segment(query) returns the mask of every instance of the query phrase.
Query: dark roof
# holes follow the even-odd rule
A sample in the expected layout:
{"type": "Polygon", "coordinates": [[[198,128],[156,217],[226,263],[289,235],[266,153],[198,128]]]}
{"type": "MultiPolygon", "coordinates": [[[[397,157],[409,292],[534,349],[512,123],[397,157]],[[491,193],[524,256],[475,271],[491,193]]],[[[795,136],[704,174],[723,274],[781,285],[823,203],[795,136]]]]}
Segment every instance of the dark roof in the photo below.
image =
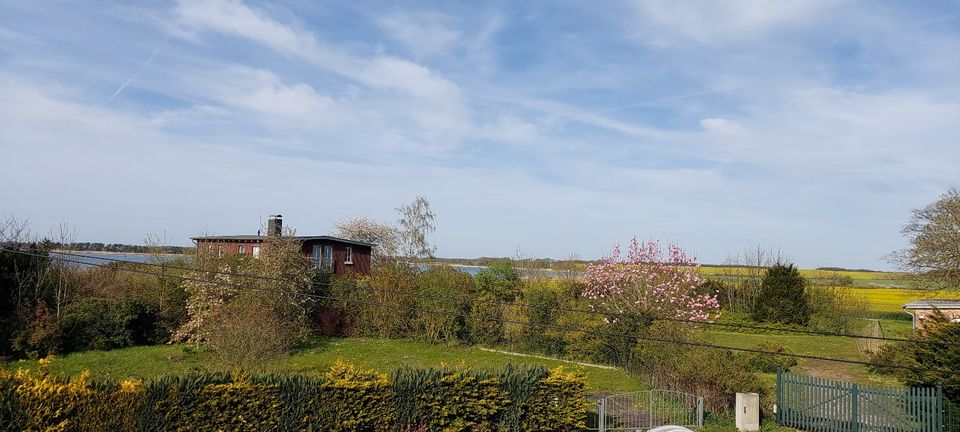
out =
{"type": "MultiPolygon", "coordinates": [[[[249,235],[228,235],[224,236],[210,236],[192,237],[191,240],[225,241],[260,242],[264,241],[269,238],[267,236],[249,235]]],[[[329,236],[297,236],[293,238],[302,242],[308,241],[319,240],[333,241],[363,246],[371,247],[375,246],[373,244],[360,241],[352,240],[329,236]]]]}
{"type": "Polygon", "coordinates": [[[960,309],[960,299],[921,299],[905,304],[902,308],[909,309],[931,309],[935,307],[939,309],[960,309]]]}

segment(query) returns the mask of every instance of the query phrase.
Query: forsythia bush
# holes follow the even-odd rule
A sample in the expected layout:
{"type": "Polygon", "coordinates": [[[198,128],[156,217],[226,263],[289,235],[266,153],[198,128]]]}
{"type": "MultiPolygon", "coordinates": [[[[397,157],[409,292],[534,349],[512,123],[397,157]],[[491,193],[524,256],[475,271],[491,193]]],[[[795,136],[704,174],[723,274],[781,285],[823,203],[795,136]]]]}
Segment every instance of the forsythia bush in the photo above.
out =
{"type": "Polygon", "coordinates": [[[542,368],[509,368],[491,373],[466,370],[402,369],[394,373],[391,380],[382,374],[363,370],[339,362],[321,376],[287,375],[242,376],[219,373],[206,373],[164,378],[151,381],[96,382],[85,373],[68,380],[49,374],[46,360],[37,373],[0,371],[0,431],[199,431],[218,430],[241,431],[288,430],[323,431],[569,431],[584,427],[586,408],[583,376],[558,369],[547,371],[542,368]]]}
{"type": "Polygon", "coordinates": [[[118,383],[91,383],[87,372],[68,380],[56,379],[47,372],[51,359],[40,360],[40,372],[37,376],[21,370],[14,372],[0,371],[0,388],[4,398],[0,420],[0,430],[59,431],[85,431],[118,430],[135,421],[134,415],[142,405],[142,389],[138,381],[129,380],[118,383]]]}
{"type": "Polygon", "coordinates": [[[548,431],[565,431],[586,429],[585,417],[587,405],[583,383],[585,378],[581,373],[569,372],[559,367],[550,371],[548,376],[536,383],[533,394],[526,403],[525,415],[521,417],[521,425],[518,430],[525,431],[537,430],[548,431]]]}

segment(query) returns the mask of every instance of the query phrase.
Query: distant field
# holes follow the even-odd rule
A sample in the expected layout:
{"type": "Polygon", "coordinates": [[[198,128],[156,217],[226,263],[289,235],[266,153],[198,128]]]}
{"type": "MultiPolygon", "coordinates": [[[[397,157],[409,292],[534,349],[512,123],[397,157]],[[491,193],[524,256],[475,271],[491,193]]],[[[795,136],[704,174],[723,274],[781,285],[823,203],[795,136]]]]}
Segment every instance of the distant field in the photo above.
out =
{"type": "Polygon", "coordinates": [[[919,299],[942,298],[955,298],[960,297],[960,293],[928,290],[882,288],[878,289],[868,288],[850,288],[856,294],[864,297],[869,301],[871,310],[885,312],[899,312],[903,311],[902,305],[919,299]]]}
{"type": "MultiPolygon", "coordinates": [[[[881,279],[900,280],[907,279],[909,275],[898,272],[862,271],[836,271],[828,270],[800,269],[801,274],[805,277],[810,278],[827,278],[837,276],[848,276],[854,279],[881,279]]],[[[733,267],[703,266],[700,271],[706,275],[747,275],[757,270],[755,268],[743,267],[733,267]]]]}
{"type": "MultiPolygon", "coordinates": [[[[895,288],[904,289],[917,288],[919,284],[907,274],[898,272],[850,271],[840,271],[800,269],[800,274],[815,284],[832,284],[832,280],[841,277],[849,277],[852,282],[852,286],[856,288],[895,288]]],[[[756,269],[740,267],[700,267],[701,274],[714,278],[727,281],[733,281],[752,274],[756,269]]]]}
{"type": "MultiPolygon", "coordinates": [[[[267,372],[290,372],[313,374],[324,372],[338,359],[367,368],[388,373],[402,366],[422,367],[467,366],[473,369],[498,369],[508,364],[521,365],[538,365],[551,368],[561,365],[583,371],[587,378],[588,391],[630,391],[644,389],[644,383],[638,378],[616,369],[572,365],[561,361],[518,356],[467,348],[441,346],[406,340],[392,340],[357,338],[319,338],[312,344],[287,357],[272,361],[265,366],[267,372]]],[[[222,370],[214,356],[208,352],[197,350],[182,344],[137,347],[107,351],[91,351],[71,354],[55,359],[52,368],[53,373],[72,376],[87,369],[96,377],[124,378],[128,377],[153,378],[164,375],[181,374],[198,370],[222,370]]],[[[26,368],[36,369],[36,361],[17,361],[3,366],[8,369],[26,368]]]]}

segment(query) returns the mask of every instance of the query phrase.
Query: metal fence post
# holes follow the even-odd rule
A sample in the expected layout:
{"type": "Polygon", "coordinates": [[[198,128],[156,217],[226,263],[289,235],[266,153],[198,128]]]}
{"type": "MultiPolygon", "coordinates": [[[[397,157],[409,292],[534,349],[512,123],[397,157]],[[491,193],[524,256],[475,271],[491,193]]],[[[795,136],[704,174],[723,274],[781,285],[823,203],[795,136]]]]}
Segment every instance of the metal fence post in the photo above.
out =
{"type": "Polygon", "coordinates": [[[605,405],[606,400],[601,398],[598,402],[599,407],[598,420],[598,426],[599,432],[606,432],[605,411],[605,405]]]}
{"type": "Polygon", "coordinates": [[[652,428],[654,427],[653,422],[653,390],[651,390],[648,397],[648,428],[652,428]]]}
{"type": "Polygon", "coordinates": [[[703,427],[704,415],[704,397],[697,397],[697,427],[703,427]]]}
{"type": "Polygon", "coordinates": [[[783,422],[782,406],[783,380],[783,371],[782,367],[778,366],[777,371],[775,389],[775,419],[778,424],[782,424],[783,422]]]}
{"type": "Polygon", "coordinates": [[[944,431],[944,404],[943,389],[942,384],[938,384],[936,388],[935,414],[935,431],[944,431]]]}
{"type": "Polygon", "coordinates": [[[851,390],[851,406],[852,410],[851,427],[852,432],[859,432],[860,425],[859,416],[859,388],[858,384],[854,383],[851,390]]]}

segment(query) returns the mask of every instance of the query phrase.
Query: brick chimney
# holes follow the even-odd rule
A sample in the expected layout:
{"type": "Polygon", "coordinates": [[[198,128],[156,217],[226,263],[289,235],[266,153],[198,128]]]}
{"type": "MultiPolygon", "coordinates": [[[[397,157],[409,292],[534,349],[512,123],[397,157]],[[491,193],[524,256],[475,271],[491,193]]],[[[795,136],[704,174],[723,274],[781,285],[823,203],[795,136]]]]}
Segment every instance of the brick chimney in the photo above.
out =
{"type": "Polygon", "coordinates": [[[270,215],[268,218],[267,235],[277,237],[281,236],[282,232],[282,215],[270,215]]]}

